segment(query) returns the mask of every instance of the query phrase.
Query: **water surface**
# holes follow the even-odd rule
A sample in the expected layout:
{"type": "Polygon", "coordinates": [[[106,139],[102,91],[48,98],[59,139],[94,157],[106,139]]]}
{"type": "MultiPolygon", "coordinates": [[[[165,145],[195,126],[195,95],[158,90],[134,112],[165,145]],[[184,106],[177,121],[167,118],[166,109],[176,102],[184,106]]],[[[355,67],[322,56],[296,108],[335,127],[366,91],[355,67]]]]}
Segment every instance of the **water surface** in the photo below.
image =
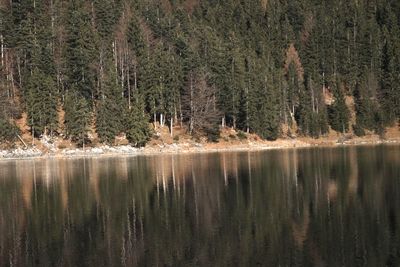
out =
{"type": "Polygon", "coordinates": [[[252,152],[106,158],[22,160],[0,162],[0,266],[400,266],[400,146],[364,146],[252,152]]]}

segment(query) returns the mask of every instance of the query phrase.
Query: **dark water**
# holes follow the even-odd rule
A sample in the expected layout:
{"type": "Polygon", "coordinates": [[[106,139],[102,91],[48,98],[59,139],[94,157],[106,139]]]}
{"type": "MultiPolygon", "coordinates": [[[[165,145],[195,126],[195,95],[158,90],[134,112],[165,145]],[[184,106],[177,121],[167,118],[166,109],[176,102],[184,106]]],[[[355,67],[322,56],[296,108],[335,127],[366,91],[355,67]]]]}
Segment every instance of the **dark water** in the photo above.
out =
{"type": "Polygon", "coordinates": [[[400,266],[400,146],[377,146],[236,153],[119,158],[0,161],[0,266],[400,266]]]}

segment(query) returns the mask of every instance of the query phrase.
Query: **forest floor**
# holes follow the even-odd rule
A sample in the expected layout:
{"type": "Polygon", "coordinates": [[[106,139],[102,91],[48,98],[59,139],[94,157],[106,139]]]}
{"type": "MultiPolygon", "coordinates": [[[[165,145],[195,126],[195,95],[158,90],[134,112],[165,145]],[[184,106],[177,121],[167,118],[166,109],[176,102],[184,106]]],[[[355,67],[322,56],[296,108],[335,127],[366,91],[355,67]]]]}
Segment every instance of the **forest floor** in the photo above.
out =
{"type": "Polygon", "coordinates": [[[221,131],[221,136],[218,142],[209,143],[205,138],[195,139],[185,133],[186,131],[178,127],[174,128],[174,137],[171,136],[167,127],[157,127],[154,136],[144,148],[136,148],[128,144],[124,137],[116,138],[115,146],[108,146],[99,143],[95,140],[84,148],[79,148],[73,143],[67,140],[60,138],[50,139],[46,137],[40,139],[34,139],[26,133],[22,135],[25,143],[19,142],[13,144],[13,148],[3,149],[0,148],[0,159],[50,158],[77,157],[117,156],[128,155],[180,154],[207,152],[238,151],[252,151],[274,149],[303,148],[308,147],[326,147],[356,145],[391,144],[400,144],[400,130],[397,126],[388,129],[383,137],[370,133],[362,137],[358,137],[352,134],[339,134],[333,131],[326,135],[317,139],[307,137],[283,138],[273,141],[269,141],[263,140],[254,134],[241,134],[230,128],[226,128],[221,131]]]}

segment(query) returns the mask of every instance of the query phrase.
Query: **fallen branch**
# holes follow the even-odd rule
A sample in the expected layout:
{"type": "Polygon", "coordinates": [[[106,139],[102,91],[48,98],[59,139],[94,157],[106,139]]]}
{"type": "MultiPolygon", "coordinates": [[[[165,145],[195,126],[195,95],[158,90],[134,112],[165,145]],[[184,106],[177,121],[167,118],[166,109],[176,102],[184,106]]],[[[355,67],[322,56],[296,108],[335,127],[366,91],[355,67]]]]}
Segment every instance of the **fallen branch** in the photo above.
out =
{"type": "Polygon", "coordinates": [[[27,145],[21,137],[21,136],[17,134],[17,136],[21,142],[25,145],[26,149],[27,148],[29,147],[27,145]]]}

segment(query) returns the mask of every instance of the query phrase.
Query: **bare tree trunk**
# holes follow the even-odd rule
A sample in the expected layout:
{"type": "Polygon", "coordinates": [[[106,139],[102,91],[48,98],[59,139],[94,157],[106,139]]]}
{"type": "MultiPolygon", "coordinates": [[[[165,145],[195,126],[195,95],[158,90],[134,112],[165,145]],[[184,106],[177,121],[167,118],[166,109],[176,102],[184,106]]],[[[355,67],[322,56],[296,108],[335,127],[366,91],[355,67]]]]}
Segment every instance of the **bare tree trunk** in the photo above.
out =
{"type": "Polygon", "coordinates": [[[34,144],[34,129],[33,118],[32,120],[32,125],[31,129],[32,131],[32,147],[34,144]]]}
{"type": "Polygon", "coordinates": [[[182,105],[181,100],[179,104],[180,119],[180,126],[182,129],[183,123],[183,118],[182,105]]]}
{"type": "Polygon", "coordinates": [[[11,95],[10,94],[9,82],[11,81],[10,72],[10,63],[8,59],[8,54],[7,52],[5,62],[6,64],[5,69],[6,75],[7,87],[6,85],[7,91],[7,98],[10,98],[11,95]]]}
{"type": "Polygon", "coordinates": [[[11,89],[11,96],[14,97],[15,95],[15,90],[14,75],[12,70],[11,67],[9,71],[10,71],[11,89]]]}
{"type": "Polygon", "coordinates": [[[170,136],[173,137],[173,120],[174,120],[172,115],[171,114],[170,125],[170,136]]]}
{"type": "Polygon", "coordinates": [[[246,101],[246,132],[249,133],[249,108],[248,93],[248,89],[246,89],[247,100],[246,101]]]}
{"type": "MultiPolygon", "coordinates": [[[[53,0],[51,0],[50,7],[51,5],[51,28],[52,36],[55,36],[55,22],[54,9],[54,5],[53,0]]],[[[55,47],[54,43],[56,39],[54,38],[55,39],[51,39],[51,50],[54,56],[55,52],[55,47]]]]}
{"type": "Polygon", "coordinates": [[[176,105],[174,105],[174,112],[173,117],[171,114],[171,118],[172,116],[175,120],[176,122],[178,120],[177,111],[176,105]]]}
{"type": "Polygon", "coordinates": [[[121,85],[122,97],[124,97],[124,93],[125,77],[125,64],[124,64],[126,57],[126,53],[122,52],[121,58],[120,61],[121,77],[121,85]]]}
{"type": "Polygon", "coordinates": [[[191,72],[190,77],[190,118],[189,129],[189,133],[192,134],[194,126],[194,120],[193,116],[194,111],[193,102],[193,93],[194,95],[193,88],[193,76],[191,72]]]}
{"type": "Polygon", "coordinates": [[[1,58],[1,67],[4,67],[4,39],[2,33],[0,36],[0,42],[1,58]]]}
{"type": "Polygon", "coordinates": [[[130,111],[131,108],[131,91],[130,76],[130,68],[128,63],[127,70],[127,79],[128,95],[128,107],[130,111]]]}
{"type": "Polygon", "coordinates": [[[113,42],[113,44],[114,62],[115,68],[116,78],[116,82],[118,85],[118,63],[117,58],[118,60],[117,55],[117,44],[115,39],[113,42]]]}
{"type": "Polygon", "coordinates": [[[314,113],[316,109],[315,106],[315,98],[313,86],[310,84],[311,93],[312,109],[314,113]]]}
{"type": "Polygon", "coordinates": [[[156,118],[156,112],[154,112],[153,115],[153,117],[154,129],[156,129],[156,120],[157,116],[156,118]]]}
{"type": "Polygon", "coordinates": [[[134,88],[136,94],[137,92],[137,67],[135,62],[134,67],[134,88]]]}
{"type": "Polygon", "coordinates": [[[21,57],[17,56],[17,64],[19,80],[19,87],[21,91],[23,85],[22,82],[21,67],[20,58],[21,57]]]}

